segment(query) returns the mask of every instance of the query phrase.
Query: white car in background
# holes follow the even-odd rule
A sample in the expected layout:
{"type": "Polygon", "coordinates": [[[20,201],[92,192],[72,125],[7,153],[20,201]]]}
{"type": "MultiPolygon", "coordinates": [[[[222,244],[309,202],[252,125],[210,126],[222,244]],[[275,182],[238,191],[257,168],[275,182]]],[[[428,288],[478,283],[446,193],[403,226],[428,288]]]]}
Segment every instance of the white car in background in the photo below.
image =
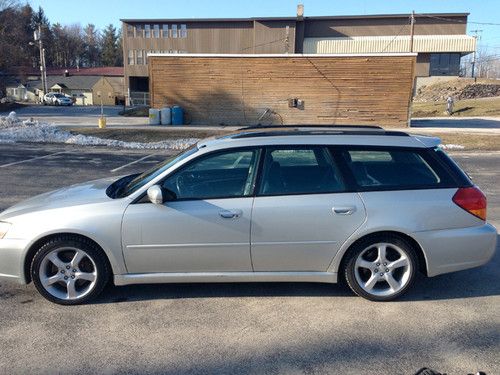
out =
{"type": "Polygon", "coordinates": [[[63,94],[50,92],[50,93],[45,94],[43,98],[43,104],[46,105],[64,105],[69,106],[73,105],[73,100],[70,98],[64,95],[63,94]]]}

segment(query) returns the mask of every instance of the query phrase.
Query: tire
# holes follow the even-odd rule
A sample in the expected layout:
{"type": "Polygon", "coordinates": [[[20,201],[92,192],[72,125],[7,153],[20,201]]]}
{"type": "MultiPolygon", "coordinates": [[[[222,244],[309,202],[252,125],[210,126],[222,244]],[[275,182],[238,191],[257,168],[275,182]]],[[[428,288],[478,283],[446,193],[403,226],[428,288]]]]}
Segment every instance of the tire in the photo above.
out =
{"type": "Polygon", "coordinates": [[[31,275],[35,286],[39,293],[49,301],[63,305],[76,305],[85,303],[97,297],[108,283],[110,275],[110,269],[108,261],[102,250],[94,243],[83,238],[67,235],[63,235],[52,239],[45,243],[36,253],[31,264],[31,275]]]}
{"type": "Polygon", "coordinates": [[[403,295],[413,284],[418,267],[418,259],[412,246],[409,242],[396,235],[386,235],[382,234],[368,237],[354,244],[348,252],[345,259],[343,272],[348,285],[355,294],[371,301],[391,301],[403,295]]]}

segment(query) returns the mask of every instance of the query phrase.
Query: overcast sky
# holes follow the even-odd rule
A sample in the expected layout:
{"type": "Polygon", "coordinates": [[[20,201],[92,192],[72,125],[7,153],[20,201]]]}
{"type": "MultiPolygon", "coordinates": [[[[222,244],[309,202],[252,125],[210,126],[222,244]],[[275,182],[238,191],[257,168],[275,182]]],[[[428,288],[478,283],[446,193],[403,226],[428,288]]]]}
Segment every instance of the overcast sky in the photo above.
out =
{"type": "MultiPolygon", "coordinates": [[[[52,23],[58,22],[64,24],[80,23],[84,25],[88,23],[93,23],[101,28],[110,23],[120,26],[119,18],[207,18],[228,17],[295,16],[297,0],[146,0],[86,0],[68,1],[46,0],[28,0],[30,4],[36,8],[41,5],[52,23]]],[[[346,0],[303,0],[306,16],[347,15],[391,13],[408,13],[414,10],[418,13],[433,12],[470,12],[469,21],[485,23],[497,23],[498,25],[469,24],[468,30],[483,29],[480,45],[487,46],[490,52],[500,53],[500,0],[346,0]]]]}

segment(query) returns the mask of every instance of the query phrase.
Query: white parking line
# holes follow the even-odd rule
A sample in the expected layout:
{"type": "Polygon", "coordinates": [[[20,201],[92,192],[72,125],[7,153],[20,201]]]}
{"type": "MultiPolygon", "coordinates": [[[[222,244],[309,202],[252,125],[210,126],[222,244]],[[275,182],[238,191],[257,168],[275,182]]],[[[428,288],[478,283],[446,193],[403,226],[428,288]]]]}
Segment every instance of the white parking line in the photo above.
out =
{"type": "Polygon", "coordinates": [[[147,159],[151,157],[157,155],[155,154],[151,154],[134,161],[126,164],[114,169],[110,170],[110,172],[115,172],[125,168],[131,165],[133,165],[137,163],[147,159]]]}
{"type": "Polygon", "coordinates": [[[32,158],[14,162],[2,165],[0,165],[0,168],[2,168],[10,166],[24,163],[32,161],[46,158],[57,155],[62,154],[68,153],[68,151],[64,151],[62,152],[53,153],[51,154],[32,158]]]}

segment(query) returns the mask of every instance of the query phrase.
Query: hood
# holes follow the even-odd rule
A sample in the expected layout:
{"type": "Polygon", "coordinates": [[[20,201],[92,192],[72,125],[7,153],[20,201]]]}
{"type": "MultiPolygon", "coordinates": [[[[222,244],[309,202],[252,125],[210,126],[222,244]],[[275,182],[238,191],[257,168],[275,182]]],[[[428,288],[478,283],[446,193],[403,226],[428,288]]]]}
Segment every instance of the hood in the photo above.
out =
{"type": "Polygon", "coordinates": [[[21,202],[0,213],[0,220],[8,220],[10,217],[22,215],[39,211],[96,203],[109,201],[113,200],[106,195],[106,190],[109,185],[117,179],[117,177],[111,177],[87,182],[66,187],[53,191],[39,195],[21,202]]]}

